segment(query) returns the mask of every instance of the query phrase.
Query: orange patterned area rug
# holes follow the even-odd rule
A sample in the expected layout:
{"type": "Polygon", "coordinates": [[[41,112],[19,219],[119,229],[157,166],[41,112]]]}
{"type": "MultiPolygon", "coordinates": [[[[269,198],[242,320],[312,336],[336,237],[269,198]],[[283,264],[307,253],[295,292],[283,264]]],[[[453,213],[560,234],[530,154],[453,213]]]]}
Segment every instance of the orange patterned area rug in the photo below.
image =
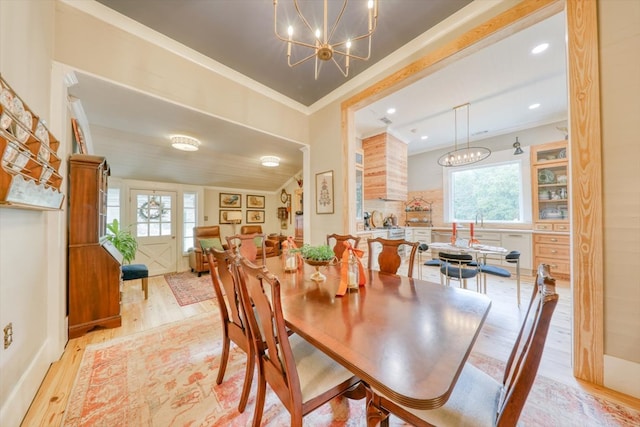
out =
{"type": "Polygon", "coordinates": [[[183,306],[215,298],[215,294],[209,273],[198,278],[197,274],[188,271],[177,273],[165,274],[164,278],[172,291],[179,305],[183,306]]]}
{"type": "MultiPolygon", "coordinates": [[[[256,385],[255,378],[247,409],[241,415],[237,410],[237,403],[241,392],[246,358],[244,353],[232,344],[226,375],[221,385],[215,383],[221,352],[221,332],[218,312],[211,314],[204,314],[140,333],[87,347],[65,413],[64,426],[221,426],[243,427],[250,425],[254,408],[256,385]]],[[[640,413],[597,398],[538,375],[518,426],[640,426],[640,413]]],[[[304,425],[316,427],[345,427],[366,426],[364,400],[347,402],[347,406],[330,403],[304,417],[304,425]]],[[[288,426],[290,422],[289,414],[268,386],[262,425],[272,427],[288,426]]],[[[498,379],[503,369],[503,362],[483,355],[472,354],[470,361],[498,379]]],[[[392,416],[390,426],[407,425],[392,416]]]]}

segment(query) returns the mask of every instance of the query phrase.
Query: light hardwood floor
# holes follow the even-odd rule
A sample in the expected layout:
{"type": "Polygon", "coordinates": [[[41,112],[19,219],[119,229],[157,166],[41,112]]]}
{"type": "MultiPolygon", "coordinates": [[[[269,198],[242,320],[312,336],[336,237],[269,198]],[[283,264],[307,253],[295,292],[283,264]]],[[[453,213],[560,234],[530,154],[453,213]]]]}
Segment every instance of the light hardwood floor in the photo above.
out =
{"type": "MultiPolygon", "coordinates": [[[[125,282],[122,295],[122,327],[91,332],[82,337],[70,340],[60,360],[52,364],[23,422],[22,426],[60,426],[70,392],[85,349],[87,345],[107,341],[116,337],[128,335],[187,318],[204,312],[217,311],[217,305],[211,300],[180,307],[162,275],[149,278],[149,299],[144,301],[139,280],[125,282]]],[[[578,381],[572,376],[571,361],[571,307],[569,282],[557,281],[557,291],[561,298],[555,312],[540,368],[539,374],[576,387],[632,408],[640,409],[640,399],[634,399],[628,396],[578,381]]],[[[508,356],[524,313],[516,304],[515,279],[505,279],[488,276],[487,293],[492,300],[492,307],[474,348],[478,352],[504,361],[508,356]]],[[[522,302],[527,301],[532,291],[533,277],[522,277],[522,302]]],[[[439,282],[438,268],[422,266],[422,279],[439,282]]],[[[475,287],[475,283],[470,280],[469,285],[475,287]]],[[[452,282],[452,286],[457,286],[457,282],[452,282]]]]}

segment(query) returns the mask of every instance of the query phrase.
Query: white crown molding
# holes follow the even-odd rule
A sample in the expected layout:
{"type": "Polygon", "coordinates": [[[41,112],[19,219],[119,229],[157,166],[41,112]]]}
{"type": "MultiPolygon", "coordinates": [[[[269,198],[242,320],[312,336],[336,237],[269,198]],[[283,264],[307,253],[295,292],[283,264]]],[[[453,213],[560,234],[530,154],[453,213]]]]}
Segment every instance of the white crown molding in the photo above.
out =
{"type": "Polygon", "coordinates": [[[131,34],[181,57],[272,99],[273,100],[307,115],[310,114],[309,107],[297,102],[266,86],[172,39],[121,14],[94,0],[60,0],[61,2],[104,22],[131,34]]]}

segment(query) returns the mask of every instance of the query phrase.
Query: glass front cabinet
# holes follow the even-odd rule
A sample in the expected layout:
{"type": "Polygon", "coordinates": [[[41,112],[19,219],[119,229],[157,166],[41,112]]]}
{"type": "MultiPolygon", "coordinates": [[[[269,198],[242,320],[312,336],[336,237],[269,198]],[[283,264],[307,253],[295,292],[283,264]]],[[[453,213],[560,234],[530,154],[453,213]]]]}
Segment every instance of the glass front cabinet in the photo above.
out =
{"type": "Polygon", "coordinates": [[[532,191],[533,222],[535,230],[544,231],[569,231],[569,195],[570,197],[567,140],[555,142],[531,147],[532,177],[533,186],[532,191]]]}

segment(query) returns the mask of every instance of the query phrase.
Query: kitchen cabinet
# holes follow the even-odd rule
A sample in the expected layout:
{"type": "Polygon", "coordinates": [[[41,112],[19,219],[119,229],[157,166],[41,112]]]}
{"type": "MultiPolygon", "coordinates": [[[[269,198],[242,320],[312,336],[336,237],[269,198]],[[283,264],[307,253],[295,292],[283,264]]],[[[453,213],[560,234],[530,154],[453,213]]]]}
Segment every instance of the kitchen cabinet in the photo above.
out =
{"type": "Polygon", "coordinates": [[[407,144],[388,133],[384,133],[364,139],[362,143],[364,154],[364,200],[378,199],[406,201],[407,197],[407,170],[408,158],[407,144]]]}
{"type": "Polygon", "coordinates": [[[538,265],[542,263],[550,265],[551,273],[554,277],[568,280],[570,277],[570,235],[538,233],[534,235],[534,265],[538,265]]]}
{"type": "Polygon", "coordinates": [[[552,274],[557,278],[569,279],[570,275],[569,201],[571,193],[569,183],[568,156],[568,140],[560,141],[531,147],[532,191],[532,202],[534,230],[551,233],[544,233],[536,234],[533,240],[534,266],[545,263],[550,265],[552,274]]]}
{"type": "MultiPolygon", "coordinates": [[[[533,271],[532,242],[532,234],[514,231],[515,232],[501,232],[501,246],[511,251],[516,250],[520,252],[520,268],[524,271],[533,271]]],[[[506,267],[513,267],[513,264],[507,263],[503,258],[502,265],[506,267]]]]}
{"type": "Polygon", "coordinates": [[[68,232],[68,326],[69,338],[78,337],[91,330],[98,327],[112,328],[121,326],[120,299],[121,265],[122,259],[118,251],[104,240],[106,232],[106,214],[107,180],[109,173],[109,167],[103,157],[77,154],[71,156],[69,163],[68,232]]]}
{"type": "Polygon", "coordinates": [[[570,193],[567,148],[567,140],[532,146],[531,151],[532,193],[533,222],[535,230],[544,231],[569,231],[569,205],[570,193]]]}

